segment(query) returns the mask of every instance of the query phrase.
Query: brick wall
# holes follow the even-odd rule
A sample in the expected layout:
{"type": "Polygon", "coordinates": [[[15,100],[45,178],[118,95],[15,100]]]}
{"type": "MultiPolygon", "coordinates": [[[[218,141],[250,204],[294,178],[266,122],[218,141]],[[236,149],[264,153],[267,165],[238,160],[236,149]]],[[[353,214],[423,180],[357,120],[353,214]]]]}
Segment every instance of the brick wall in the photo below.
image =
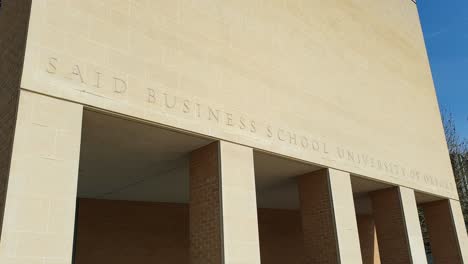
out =
{"type": "Polygon", "coordinates": [[[189,230],[188,206],[181,204],[173,204],[117,201],[80,199],[78,210],[77,232],[76,241],[75,264],[100,264],[104,263],[121,264],[140,264],[153,263],[176,264],[187,264],[189,260],[189,230]]]}
{"type": "Polygon", "coordinates": [[[338,263],[337,245],[330,194],[328,177],[326,170],[322,170],[309,175],[304,175],[300,177],[298,183],[302,216],[302,222],[304,238],[304,246],[307,254],[305,263],[316,263],[320,264],[333,263],[338,263]]]}
{"type": "MultiPolygon", "coordinates": [[[[144,264],[148,263],[189,264],[189,209],[187,204],[174,204],[120,201],[80,199],[78,211],[75,264],[100,264],[104,263],[123,264],[144,264]]],[[[295,264],[304,263],[304,254],[301,227],[300,212],[296,210],[259,209],[258,215],[262,264],[281,264],[288,263],[295,264]]]]}
{"type": "Polygon", "coordinates": [[[273,264],[282,264],[286,263],[291,264],[303,264],[305,261],[305,255],[301,223],[301,215],[299,210],[262,209],[259,209],[258,213],[259,229],[260,247],[262,263],[273,264]]]}
{"type": "Polygon", "coordinates": [[[379,250],[382,264],[407,264],[412,262],[409,253],[409,249],[405,226],[404,218],[400,200],[398,188],[394,187],[374,192],[371,193],[373,214],[376,226],[379,246],[379,250]]]}
{"type": "Polygon", "coordinates": [[[27,31],[31,4],[31,0],[3,0],[0,10],[0,236],[2,226],[4,209],[8,180],[14,131],[16,120],[19,91],[21,77],[24,58],[27,31]]]}
{"type": "Polygon", "coordinates": [[[219,168],[218,143],[216,142],[192,152],[190,159],[190,239],[191,242],[190,253],[191,264],[217,264],[221,263],[221,241],[220,196],[219,189],[220,185],[219,178],[219,168]]]}
{"type": "Polygon", "coordinates": [[[360,241],[362,260],[363,264],[380,264],[380,258],[378,246],[377,237],[374,220],[372,215],[357,215],[357,221],[360,241]]]}
{"type": "Polygon", "coordinates": [[[455,235],[456,233],[452,219],[452,214],[448,200],[444,200],[442,201],[437,201],[424,204],[422,207],[424,211],[425,220],[428,232],[434,263],[462,263],[458,248],[459,248],[458,241],[455,235]]]}

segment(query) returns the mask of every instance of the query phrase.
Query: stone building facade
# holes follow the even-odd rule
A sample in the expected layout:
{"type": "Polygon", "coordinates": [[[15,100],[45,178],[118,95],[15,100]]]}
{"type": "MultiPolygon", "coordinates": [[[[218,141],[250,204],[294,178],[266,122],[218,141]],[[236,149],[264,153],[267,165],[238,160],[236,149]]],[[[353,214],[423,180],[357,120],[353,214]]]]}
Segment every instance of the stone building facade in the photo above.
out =
{"type": "Polygon", "coordinates": [[[468,263],[468,238],[456,189],[415,3],[409,0],[314,1],[304,0],[4,0],[0,10],[0,227],[0,263],[56,264],[131,263],[201,264],[236,263],[256,264],[307,263],[429,263],[468,263]],[[429,235],[431,256],[426,256],[418,210],[424,214],[429,235]]]}

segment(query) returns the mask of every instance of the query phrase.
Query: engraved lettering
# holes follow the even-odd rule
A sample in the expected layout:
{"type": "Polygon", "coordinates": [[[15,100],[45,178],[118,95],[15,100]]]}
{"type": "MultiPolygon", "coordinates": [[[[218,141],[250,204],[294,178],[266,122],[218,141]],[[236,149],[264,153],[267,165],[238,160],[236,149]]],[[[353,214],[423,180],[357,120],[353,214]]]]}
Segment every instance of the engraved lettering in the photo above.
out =
{"type": "Polygon", "coordinates": [[[402,175],[405,176],[406,176],[406,169],[402,167],[401,169],[400,167],[402,175]]]}
{"type": "MultiPolygon", "coordinates": [[[[174,109],[170,114],[190,114],[190,118],[196,119],[202,123],[212,119],[220,126],[234,127],[240,131],[248,131],[261,134],[262,140],[268,139],[272,144],[277,143],[303,150],[320,152],[323,159],[332,161],[337,158],[343,161],[348,161],[363,169],[370,169],[384,173],[386,177],[391,177],[446,189],[451,191],[455,190],[454,182],[442,181],[432,175],[421,172],[409,167],[405,167],[401,164],[397,164],[387,160],[383,160],[366,153],[361,153],[353,149],[348,149],[344,146],[335,145],[331,142],[326,142],[314,139],[314,135],[301,134],[288,126],[284,125],[287,129],[277,128],[282,124],[269,124],[240,115],[227,109],[216,109],[209,105],[198,102],[193,98],[184,98],[164,92],[164,103],[160,103],[162,92],[156,89],[147,88],[146,100],[156,108],[167,109],[174,109]]],[[[122,95],[132,88],[127,85],[126,78],[120,78],[114,77],[103,70],[90,72],[87,76],[88,71],[82,72],[84,65],[71,63],[72,66],[64,71],[60,69],[60,59],[50,55],[43,68],[48,74],[55,75],[63,74],[59,76],[83,84],[88,83],[88,88],[105,88],[122,95]],[[107,80],[115,82],[107,88],[107,80]]],[[[100,89],[95,91],[94,95],[99,96],[100,89]]],[[[82,89],[75,89],[81,92],[82,89]]]]}
{"type": "Polygon", "coordinates": [[[349,161],[353,161],[354,163],[354,153],[352,153],[352,152],[348,150],[347,152],[347,156],[349,161]]]}
{"type": "Polygon", "coordinates": [[[387,163],[387,162],[384,161],[383,164],[384,169],[387,173],[389,171],[389,167],[387,163]]]}
{"type": "Polygon", "coordinates": [[[292,144],[296,145],[297,144],[296,139],[296,135],[292,133],[289,133],[289,143],[292,144]]]}
{"type": "Polygon", "coordinates": [[[325,154],[329,154],[329,152],[328,152],[326,143],[323,143],[323,153],[325,154]]]}
{"type": "Polygon", "coordinates": [[[74,78],[72,77],[79,77],[80,81],[80,82],[84,84],[85,83],[82,75],[81,72],[79,65],[74,65],[72,68],[72,73],[71,71],[72,79],[74,78]]]}
{"type": "Polygon", "coordinates": [[[190,111],[190,104],[191,104],[189,100],[184,100],[183,105],[183,112],[185,113],[189,113],[190,111]]]}
{"type": "Polygon", "coordinates": [[[314,140],[312,142],[312,149],[315,151],[319,151],[320,147],[318,142],[314,140]]]}
{"type": "Polygon", "coordinates": [[[343,159],[344,157],[344,149],[338,147],[337,150],[337,151],[339,158],[343,159]]]}
{"type": "Polygon", "coordinates": [[[246,126],[244,117],[240,117],[239,122],[240,123],[239,128],[243,130],[246,129],[246,126]]]}
{"type": "Polygon", "coordinates": [[[198,103],[196,103],[197,109],[197,117],[200,118],[201,116],[201,105],[198,103]]]}
{"type": "Polygon", "coordinates": [[[209,113],[208,120],[213,120],[213,119],[217,122],[219,122],[219,110],[215,109],[214,111],[211,107],[208,107],[209,113]]]}
{"type": "Polygon", "coordinates": [[[121,94],[125,93],[127,89],[127,85],[125,81],[119,78],[115,77],[113,77],[114,81],[114,92],[120,94],[121,94]]]}
{"type": "Polygon", "coordinates": [[[101,88],[100,81],[102,73],[100,72],[96,72],[96,82],[95,87],[97,88],[101,88]]]}
{"type": "Polygon", "coordinates": [[[284,131],[282,129],[278,129],[277,136],[280,141],[283,141],[287,140],[283,137],[281,136],[284,135],[284,131]]]}
{"type": "Polygon", "coordinates": [[[230,113],[226,113],[226,125],[229,126],[234,126],[233,121],[233,115],[230,113]]]}
{"type": "Polygon", "coordinates": [[[358,164],[362,163],[361,162],[361,160],[360,155],[356,155],[355,158],[355,160],[354,161],[358,164]]]}
{"type": "Polygon", "coordinates": [[[154,89],[148,88],[147,87],[148,93],[147,102],[149,103],[153,103],[153,105],[156,101],[156,93],[154,89]]]}
{"type": "Polygon", "coordinates": [[[164,93],[165,101],[165,106],[170,109],[175,107],[177,102],[175,96],[171,97],[173,98],[172,103],[172,105],[169,99],[169,95],[166,93],[164,93]]]}
{"type": "Polygon", "coordinates": [[[256,125],[255,121],[251,120],[253,121],[250,121],[250,132],[255,133],[256,133],[256,125]]]}
{"type": "Polygon", "coordinates": [[[56,64],[58,61],[58,59],[54,57],[50,57],[49,59],[48,66],[46,70],[47,72],[51,74],[55,74],[57,70],[56,64]]]}
{"type": "Polygon", "coordinates": [[[368,160],[369,160],[367,155],[362,155],[362,160],[364,165],[367,165],[368,164],[368,160]]]}
{"type": "Polygon", "coordinates": [[[269,138],[273,137],[273,132],[271,126],[267,126],[267,135],[269,138]]]}

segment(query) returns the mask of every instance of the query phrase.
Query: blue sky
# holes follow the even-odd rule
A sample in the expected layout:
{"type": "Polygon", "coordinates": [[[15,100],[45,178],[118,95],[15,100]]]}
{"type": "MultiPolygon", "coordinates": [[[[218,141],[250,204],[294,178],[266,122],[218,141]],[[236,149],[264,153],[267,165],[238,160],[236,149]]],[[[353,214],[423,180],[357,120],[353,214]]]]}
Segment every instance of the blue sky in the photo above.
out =
{"type": "Polygon", "coordinates": [[[417,0],[420,17],[433,76],[441,109],[446,109],[453,113],[457,129],[461,137],[468,138],[468,0],[452,0],[448,1],[440,0],[417,0]]]}

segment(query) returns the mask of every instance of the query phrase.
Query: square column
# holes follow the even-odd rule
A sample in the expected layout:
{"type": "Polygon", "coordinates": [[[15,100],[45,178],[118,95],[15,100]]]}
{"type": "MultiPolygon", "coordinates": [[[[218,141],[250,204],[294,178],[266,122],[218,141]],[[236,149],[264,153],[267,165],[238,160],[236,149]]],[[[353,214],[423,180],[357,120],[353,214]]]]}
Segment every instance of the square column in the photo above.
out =
{"type": "Polygon", "coordinates": [[[424,214],[432,252],[434,263],[448,263],[459,264],[468,263],[468,242],[467,233],[459,201],[449,200],[443,200],[423,204],[424,214]]]}
{"type": "Polygon", "coordinates": [[[260,256],[258,230],[253,152],[250,148],[222,141],[210,144],[191,153],[190,162],[190,264],[210,264],[231,263],[260,264],[260,256]]]}
{"type": "Polygon", "coordinates": [[[306,256],[306,263],[362,263],[353,197],[350,177],[349,173],[344,172],[331,169],[324,169],[319,171],[300,176],[298,180],[305,250],[306,256]]]}
{"type": "Polygon", "coordinates": [[[363,262],[363,264],[380,264],[380,257],[378,245],[377,235],[375,226],[375,222],[373,216],[368,214],[364,215],[357,215],[357,222],[358,226],[360,243],[363,262]]]}
{"type": "Polygon", "coordinates": [[[417,208],[413,190],[403,187],[395,187],[377,191],[371,193],[373,212],[377,231],[379,250],[382,264],[394,264],[427,263],[417,208]]]}
{"type": "Polygon", "coordinates": [[[20,95],[19,106],[14,140],[5,207],[3,226],[0,244],[0,263],[32,263],[71,263],[72,255],[79,160],[82,120],[82,106],[72,103],[28,92],[22,91],[20,95]]]}

